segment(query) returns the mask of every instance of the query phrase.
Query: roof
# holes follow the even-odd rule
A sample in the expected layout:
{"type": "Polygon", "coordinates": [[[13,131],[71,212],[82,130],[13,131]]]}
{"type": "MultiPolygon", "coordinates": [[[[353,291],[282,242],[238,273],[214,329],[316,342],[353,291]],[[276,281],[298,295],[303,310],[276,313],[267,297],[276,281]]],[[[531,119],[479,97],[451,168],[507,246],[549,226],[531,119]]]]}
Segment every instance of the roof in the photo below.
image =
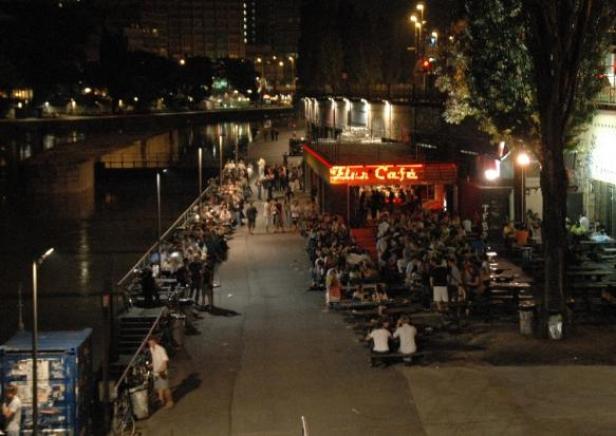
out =
{"type": "Polygon", "coordinates": [[[367,164],[405,164],[411,161],[425,161],[425,159],[416,159],[416,148],[404,143],[384,142],[377,141],[369,142],[360,142],[342,141],[338,142],[321,140],[317,143],[311,143],[310,146],[327,160],[334,165],[367,164]]]}
{"type": "MultiPolygon", "coordinates": [[[[90,336],[92,332],[92,328],[87,328],[79,331],[58,331],[40,332],[38,337],[39,351],[55,351],[74,350],[79,348],[90,336]]],[[[0,346],[0,350],[7,351],[31,351],[32,347],[32,332],[22,331],[16,334],[4,344],[0,346]]]]}

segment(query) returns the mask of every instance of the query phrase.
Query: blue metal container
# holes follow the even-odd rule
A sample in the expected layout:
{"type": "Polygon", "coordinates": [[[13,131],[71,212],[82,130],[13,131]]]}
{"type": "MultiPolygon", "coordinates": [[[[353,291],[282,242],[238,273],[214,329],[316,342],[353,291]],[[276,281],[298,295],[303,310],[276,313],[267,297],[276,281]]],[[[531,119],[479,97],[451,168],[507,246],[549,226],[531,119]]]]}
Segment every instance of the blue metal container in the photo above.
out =
{"type": "MultiPolygon", "coordinates": [[[[38,383],[39,431],[49,433],[71,436],[91,434],[90,408],[92,400],[92,360],[91,337],[92,330],[88,328],[80,331],[56,331],[39,333],[38,368],[38,383]]],[[[0,378],[2,391],[9,384],[17,385],[18,395],[22,401],[22,421],[21,428],[23,434],[32,434],[32,385],[31,332],[19,332],[0,347],[0,378]]]]}

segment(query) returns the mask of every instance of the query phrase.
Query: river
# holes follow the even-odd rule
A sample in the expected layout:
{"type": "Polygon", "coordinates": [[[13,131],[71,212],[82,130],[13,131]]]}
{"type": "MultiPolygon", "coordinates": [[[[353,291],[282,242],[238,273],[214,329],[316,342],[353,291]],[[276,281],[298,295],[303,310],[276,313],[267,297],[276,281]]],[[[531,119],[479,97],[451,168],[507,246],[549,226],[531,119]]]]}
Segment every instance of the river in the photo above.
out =
{"type": "MultiPolygon", "coordinates": [[[[100,329],[102,324],[101,294],[106,283],[117,282],[157,238],[157,206],[155,171],[151,169],[97,171],[94,189],[78,195],[37,197],[22,193],[20,187],[5,181],[0,204],[0,344],[14,334],[18,327],[19,319],[18,291],[21,286],[23,297],[23,320],[27,331],[31,328],[32,260],[52,246],[56,250],[39,269],[39,330],[52,330],[93,328],[95,348],[101,341],[100,329]]],[[[175,139],[170,146],[169,170],[162,177],[161,189],[163,230],[194,200],[198,192],[197,147],[204,147],[204,175],[216,176],[219,162],[217,132],[226,132],[223,156],[230,159],[237,151],[241,153],[251,141],[257,125],[242,122],[196,126],[163,132],[164,136],[175,139]]],[[[13,140],[11,155],[26,159],[32,152],[32,145],[13,140]]],[[[44,151],[45,144],[38,144],[36,149],[44,151]]],[[[9,166],[13,168],[20,165],[12,161],[9,166]]],[[[160,140],[155,144],[160,151],[160,140]]]]}

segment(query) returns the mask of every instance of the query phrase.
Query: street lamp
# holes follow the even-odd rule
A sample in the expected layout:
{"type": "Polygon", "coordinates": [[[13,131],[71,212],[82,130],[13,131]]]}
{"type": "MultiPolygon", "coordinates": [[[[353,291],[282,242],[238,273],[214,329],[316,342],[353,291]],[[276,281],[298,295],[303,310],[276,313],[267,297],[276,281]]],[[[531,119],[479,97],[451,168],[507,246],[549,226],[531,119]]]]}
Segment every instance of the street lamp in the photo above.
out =
{"type": "Polygon", "coordinates": [[[223,136],[221,133],[219,136],[219,151],[220,149],[219,156],[220,167],[219,170],[219,182],[220,188],[222,191],[223,181],[223,136]]]}
{"type": "Polygon", "coordinates": [[[294,90],[295,88],[295,78],[296,74],[295,69],[295,59],[293,56],[289,56],[288,59],[291,65],[291,73],[292,71],[291,83],[294,90]]]}
{"type": "Polygon", "coordinates": [[[50,248],[42,255],[32,263],[32,278],[33,282],[32,291],[32,315],[33,319],[32,342],[32,406],[33,428],[33,435],[38,434],[38,370],[37,366],[38,350],[38,301],[37,297],[38,278],[38,267],[54,252],[54,248],[50,248]]]}
{"type": "Polygon", "coordinates": [[[336,103],[334,98],[331,97],[327,98],[331,101],[333,114],[333,123],[334,139],[336,139],[336,103]]]}
{"type": "Polygon", "coordinates": [[[520,166],[521,170],[521,213],[522,223],[526,225],[525,200],[525,186],[526,168],[530,163],[530,156],[525,151],[521,151],[517,156],[516,161],[519,166],[520,166]]]}
{"type": "Polygon", "coordinates": [[[202,147],[198,147],[198,177],[199,201],[200,206],[201,204],[201,199],[203,182],[202,180],[203,152],[202,147]]]}
{"type": "Polygon", "coordinates": [[[384,103],[386,108],[388,108],[389,112],[388,116],[389,120],[388,119],[389,129],[389,138],[393,140],[392,123],[392,118],[393,114],[392,110],[393,106],[388,100],[383,100],[384,103]]]}
{"type": "Polygon", "coordinates": [[[420,13],[421,18],[421,22],[423,23],[424,17],[424,8],[425,8],[424,4],[420,3],[419,2],[416,6],[416,8],[420,13]]]}
{"type": "MultiPolygon", "coordinates": [[[[162,233],[161,205],[161,171],[157,171],[156,176],[157,203],[157,220],[158,242],[157,246],[158,250],[159,266],[161,262],[161,255],[160,248],[162,233]]],[[[164,175],[167,171],[167,169],[163,169],[162,172],[164,175]]]]}

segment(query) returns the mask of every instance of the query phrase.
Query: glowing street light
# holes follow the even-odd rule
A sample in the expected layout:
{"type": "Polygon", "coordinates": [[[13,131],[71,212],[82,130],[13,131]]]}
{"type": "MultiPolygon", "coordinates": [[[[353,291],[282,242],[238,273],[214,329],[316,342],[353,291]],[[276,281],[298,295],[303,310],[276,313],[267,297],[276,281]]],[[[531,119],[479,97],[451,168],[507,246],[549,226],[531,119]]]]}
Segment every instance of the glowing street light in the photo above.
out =
{"type": "Polygon", "coordinates": [[[530,157],[527,152],[523,151],[518,153],[516,159],[516,163],[520,166],[521,170],[521,214],[522,222],[526,225],[526,215],[525,211],[526,205],[526,192],[525,184],[526,172],[526,168],[530,163],[530,157]]]}
{"type": "Polygon", "coordinates": [[[186,64],[186,60],[183,58],[182,57],[179,61],[179,65],[184,66],[186,64]]]}
{"type": "Polygon", "coordinates": [[[410,21],[414,23],[417,22],[417,16],[413,14],[410,17],[410,21]]]}
{"type": "Polygon", "coordinates": [[[518,165],[519,165],[523,168],[529,165],[530,163],[530,157],[526,152],[522,151],[517,155],[517,159],[516,160],[518,165]]]}

